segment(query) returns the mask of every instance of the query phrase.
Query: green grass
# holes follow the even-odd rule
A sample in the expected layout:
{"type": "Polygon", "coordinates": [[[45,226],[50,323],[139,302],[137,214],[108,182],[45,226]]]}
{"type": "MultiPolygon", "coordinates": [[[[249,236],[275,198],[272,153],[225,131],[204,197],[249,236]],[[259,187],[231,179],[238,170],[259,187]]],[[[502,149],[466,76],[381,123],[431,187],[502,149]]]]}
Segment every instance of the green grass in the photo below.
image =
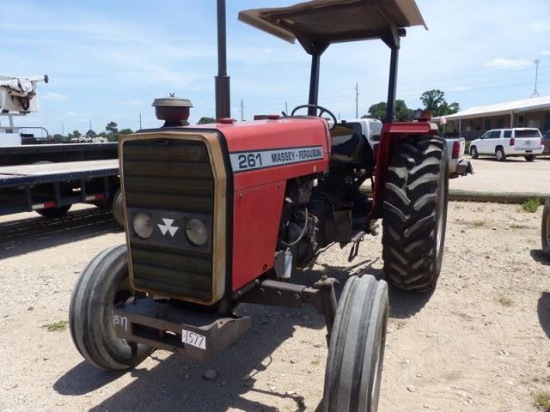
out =
{"type": "Polygon", "coordinates": [[[472,224],[474,227],[482,227],[484,226],[486,222],[484,221],[473,221],[472,224]]]}
{"type": "Polygon", "coordinates": [[[550,412],[550,392],[546,391],[540,391],[534,394],[534,404],[541,410],[545,412],[550,412]]]}
{"type": "Polygon", "coordinates": [[[541,205],[541,199],[537,198],[530,198],[521,205],[523,210],[526,212],[531,213],[535,213],[537,210],[539,205],[541,205]]]}
{"type": "Polygon", "coordinates": [[[508,227],[511,229],[522,229],[526,228],[526,226],[521,224],[512,224],[508,227]]]}
{"type": "Polygon", "coordinates": [[[68,321],[62,320],[49,324],[41,326],[47,329],[48,332],[51,332],[62,331],[66,329],[68,325],[68,321]]]}

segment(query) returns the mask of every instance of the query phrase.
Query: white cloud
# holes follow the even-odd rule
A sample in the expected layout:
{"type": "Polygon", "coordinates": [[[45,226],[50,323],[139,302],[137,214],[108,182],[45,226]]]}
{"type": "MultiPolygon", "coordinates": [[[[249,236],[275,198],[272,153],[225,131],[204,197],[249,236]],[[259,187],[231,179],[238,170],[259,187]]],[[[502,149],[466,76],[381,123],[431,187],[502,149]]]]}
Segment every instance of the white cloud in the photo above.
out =
{"type": "Polygon", "coordinates": [[[544,50],[539,54],[546,56],[550,55],[550,50],[544,50]]]}
{"type": "Polygon", "coordinates": [[[534,64],[532,60],[522,59],[513,59],[497,58],[485,63],[485,66],[489,67],[500,68],[522,68],[527,67],[534,64]]]}
{"type": "Polygon", "coordinates": [[[471,90],[472,88],[471,86],[461,85],[456,85],[458,86],[453,86],[447,89],[448,92],[458,92],[462,91],[471,90]]]}
{"type": "Polygon", "coordinates": [[[66,95],[61,94],[57,93],[49,92],[42,96],[40,97],[46,100],[67,100],[69,97],[66,95]]]}

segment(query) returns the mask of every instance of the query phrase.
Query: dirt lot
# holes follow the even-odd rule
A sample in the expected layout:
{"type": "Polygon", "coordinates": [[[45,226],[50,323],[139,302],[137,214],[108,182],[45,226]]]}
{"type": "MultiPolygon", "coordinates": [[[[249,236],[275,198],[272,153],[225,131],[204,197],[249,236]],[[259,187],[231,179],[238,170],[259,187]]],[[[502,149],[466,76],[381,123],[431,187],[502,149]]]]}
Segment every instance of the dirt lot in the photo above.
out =
{"type": "MultiPolygon", "coordinates": [[[[324,320],[311,308],[296,310],[250,306],[241,307],[241,313],[253,316],[253,329],[228,350],[207,363],[192,362],[160,350],[134,370],[121,375],[100,371],[86,364],[73,346],[69,331],[65,328],[71,291],[79,274],[88,261],[105,247],[124,242],[123,235],[110,215],[97,209],[81,208],[62,220],[46,221],[31,214],[0,218],[0,281],[3,289],[0,302],[0,411],[123,411],[146,410],[219,411],[314,411],[321,399],[326,355],[324,320]]],[[[395,291],[390,292],[391,311],[381,394],[380,411],[488,411],[509,412],[538,411],[533,404],[538,391],[550,390],[550,262],[540,254],[540,206],[536,213],[525,213],[519,205],[465,202],[450,202],[443,271],[436,291],[430,296],[413,296],[395,291]]],[[[351,266],[347,263],[347,247],[342,254],[338,247],[331,248],[310,272],[300,274],[296,281],[310,284],[322,273],[344,281],[350,276],[364,273],[382,277],[380,237],[364,239],[358,256],[351,266]]],[[[550,162],[536,161],[540,166],[550,168],[550,162]]]]}

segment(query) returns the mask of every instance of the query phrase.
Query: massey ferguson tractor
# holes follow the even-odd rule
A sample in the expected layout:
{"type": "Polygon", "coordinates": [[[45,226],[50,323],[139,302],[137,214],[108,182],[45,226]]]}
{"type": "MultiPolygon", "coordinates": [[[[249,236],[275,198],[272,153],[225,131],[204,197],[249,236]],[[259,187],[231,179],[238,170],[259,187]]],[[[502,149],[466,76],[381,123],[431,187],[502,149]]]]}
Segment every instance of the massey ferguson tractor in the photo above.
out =
{"type": "Polygon", "coordinates": [[[311,303],[325,318],[329,345],[322,407],[323,411],[377,411],[388,314],[387,282],[402,290],[417,292],[433,291],[441,269],[446,223],[448,184],[446,146],[425,115],[412,123],[393,123],[399,45],[407,27],[425,24],[414,0],[314,0],[282,8],[241,11],[238,19],[287,41],[297,40],[312,57],[309,102],[286,115],[258,116],[258,120],[239,123],[231,119],[221,119],[215,124],[196,126],[169,126],[184,118],[176,106],[157,110],[157,115],[167,121],[167,126],[126,136],[119,144],[120,176],[124,203],[126,243],[103,251],[90,262],[76,284],[70,307],[70,329],[75,346],[87,361],[102,369],[121,370],[137,366],[158,347],[196,359],[208,359],[244,335],[251,325],[251,318],[238,315],[237,306],[242,303],[296,307],[311,303]],[[374,150],[362,136],[339,122],[331,111],[317,104],[320,56],[333,43],[381,38],[391,49],[387,120],[374,150]],[[304,286],[291,282],[294,270],[311,266],[320,253],[331,244],[349,245],[349,259],[354,258],[363,237],[376,234],[381,219],[385,282],[372,276],[348,277],[337,304],[334,279],[324,276],[304,286]],[[372,199],[361,190],[363,183],[372,183],[372,199]]]}

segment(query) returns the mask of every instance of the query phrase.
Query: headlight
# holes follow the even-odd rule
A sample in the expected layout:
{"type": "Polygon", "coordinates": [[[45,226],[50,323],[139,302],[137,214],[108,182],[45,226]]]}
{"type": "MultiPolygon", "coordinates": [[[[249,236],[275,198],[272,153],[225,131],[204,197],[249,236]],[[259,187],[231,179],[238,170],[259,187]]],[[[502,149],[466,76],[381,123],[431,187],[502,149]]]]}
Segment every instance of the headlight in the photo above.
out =
{"type": "Polygon", "coordinates": [[[139,238],[143,239],[147,239],[152,236],[154,229],[153,221],[151,217],[144,213],[136,213],[132,219],[132,228],[134,232],[139,238]]]}
{"type": "Polygon", "coordinates": [[[196,246],[203,246],[206,242],[208,238],[208,234],[207,229],[204,223],[198,219],[194,218],[188,221],[185,228],[185,232],[189,242],[196,246]]]}

